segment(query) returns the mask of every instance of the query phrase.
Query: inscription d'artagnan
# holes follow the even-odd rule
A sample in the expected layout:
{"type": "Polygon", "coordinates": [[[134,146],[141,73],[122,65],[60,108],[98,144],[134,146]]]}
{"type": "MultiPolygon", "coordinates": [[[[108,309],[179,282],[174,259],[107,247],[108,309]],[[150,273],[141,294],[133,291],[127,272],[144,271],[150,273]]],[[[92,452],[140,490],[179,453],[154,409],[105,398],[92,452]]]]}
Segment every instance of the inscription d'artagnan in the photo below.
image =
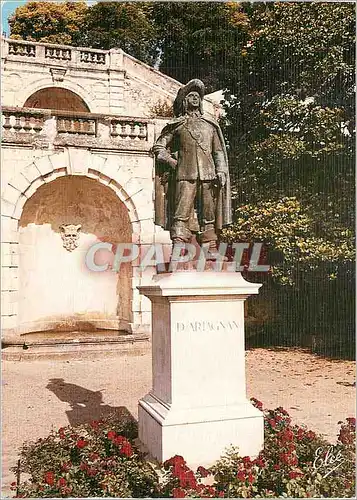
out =
{"type": "Polygon", "coordinates": [[[216,321],[204,320],[195,320],[193,321],[181,321],[176,322],[176,332],[208,332],[215,331],[234,330],[240,328],[237,322],[233,320],[224,320],[216,321]]]}

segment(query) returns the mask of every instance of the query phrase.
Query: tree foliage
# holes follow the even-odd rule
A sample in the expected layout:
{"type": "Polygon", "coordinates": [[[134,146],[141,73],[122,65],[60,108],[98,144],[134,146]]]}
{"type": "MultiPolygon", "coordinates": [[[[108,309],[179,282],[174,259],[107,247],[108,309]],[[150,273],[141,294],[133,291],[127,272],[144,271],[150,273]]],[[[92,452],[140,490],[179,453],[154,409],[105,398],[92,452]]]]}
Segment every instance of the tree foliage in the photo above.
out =
{"type": "MultiPolygon", "coordinates": [[[[324,248],[329,247],[332,256],[337,245],[344,249],[346,260],[350,260],[353,237],[354,203],[354,139],[353,132],[354,102],[353,98],[354,38],[353,32],[354,6],[350,4],[286,3],[281,2],[268,4],[245,4],[245,11],[250,21],[250,39],[240,49],[239,71],[232,72],[226,82],[227,120],[225,131],[230,145],[230,157],[236,188],[238,220],[241,208],[247,204],[269,203],[273,211],[285,196],[294,196],[310,219],[309,230],[305,237],[308,252],[322,262],[325,258],[324,248]]],[[[262,241],[265,237],[274,246],[278,239],[272,240],[268,228],[263,225],[262,241]]],[[[278,236],[286,231],[285,223],[276,221],[275,229],[278,236]]],[[[338,262],[343,263],[343,256],[339,253],[338,262]]],[[[311,263],[310,257],[306,254],[306,263],[311,263]]],[[[337,273],[328,273],[335,278],[337,273]]]]}
{"type": "Polygon", "coordinates": [[[249,20],[239,3],[203,2],[156,2],[153,8],[153,17],[158,33],[158,41],[161,52],[160,70],[181,82],[186,82],[193,78],[200,78],[204,81],[208,92],[224,87],[227,74],[236,55],[236,50],[247,38],[248,34],[249,20]]]}
{"type": "Polygon", "coordinates": [[[152,5],[140,2],[98,2],[89,8],[86,20],[86,28],[82,38],[82,44],[95,48],[107,50],[111,48],[120,48],[129,54],[145,62],[153,65],[156,61],[157,56],[156,29],[153,22],[151,21],[152,5]]]}
{"type": "Polygon", "coordinates": [[[11,31],[11,38],[15,38],[32,41],[71,45],[77,45],[82,35],[85,25],[85,20],[89,9],[85,1],[81,1],[75,2],[71,1],[61,2],[31,1],[22,6],[17,7],[13,15],[9,17],[9,24],[11,31]]]}

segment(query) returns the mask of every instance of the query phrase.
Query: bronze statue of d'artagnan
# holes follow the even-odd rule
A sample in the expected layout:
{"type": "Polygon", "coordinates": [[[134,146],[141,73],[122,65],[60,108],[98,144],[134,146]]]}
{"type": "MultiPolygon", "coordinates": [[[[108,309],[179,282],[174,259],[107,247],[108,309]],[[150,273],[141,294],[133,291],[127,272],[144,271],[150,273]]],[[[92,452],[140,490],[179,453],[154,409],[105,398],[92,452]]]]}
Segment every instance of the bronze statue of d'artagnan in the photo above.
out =
{"type": "Polygon", "coordinates": [[[212,117],[204,115],[202,103],[205,90],[202,81],[195,79],[179,90],[174,103],[174,113],[176,118],[166,125],[156,142],[153,149],[157,159],[155,187],[155,223],[169,230],[173,243],[189,243],[194,232],[197,236],[198,243],[207,245],[211,251],[216,249],[218,236],[222,227],[231,223],[231,191],[226,149],[222,133],[218,124],[212,117]]]}

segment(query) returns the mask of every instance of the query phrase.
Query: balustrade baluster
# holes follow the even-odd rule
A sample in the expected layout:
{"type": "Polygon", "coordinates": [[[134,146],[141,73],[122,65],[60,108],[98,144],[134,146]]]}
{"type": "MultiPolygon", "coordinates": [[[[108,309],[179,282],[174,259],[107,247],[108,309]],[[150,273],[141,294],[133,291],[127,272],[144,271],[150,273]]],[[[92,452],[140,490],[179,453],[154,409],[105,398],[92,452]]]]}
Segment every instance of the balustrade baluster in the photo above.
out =
{"type": "Polygon", "coordinates": [[[10,120],[11,116],[12,115],[6,114],[3,115],[5,120],[3,124],[3,128],[6,129],[11,129],[12,127],[10,120]]]}
{"type": "Polygon", "coordinates": [[[42,130],[43,126],[43,117],[41,116],[35,116],[33,120],[33,123],[32,128],[34,132],[38,132],[42,130]]]}
{"type": "Polygon", "coordinates": [[[112,130],[111,131],[111,136],[116,137],[119,135],[117,128],[118,124],[116,121],[111,121],[112,130]]]}
{"type": "Polygon", "coordinates": [[[129,123],[130,129],[129,135],[130,139],[131,139],[135,140],[137,136],[136,129],[136,125],[135,123],[131,123],[130,125],[129,123]]]}
{"type": "Polygon", "coordinates": [[[138,133],[139,140],[146,140],[147,136],[146,124],[141,123],[139,127],[139,135],[138,133]]]}
{"type": "Polygon", "coordinates": [[[89,121],[88,124],[88,134],[93,135],[97,134],[96,133],[96,122],[95,120],[93,121],[89,121]]]}
{"type": "Polygon", "coordinates": [[[25,124],[24,122],[23,128],[25,132],[28,132],[32,130],[32,125],[31,127],[30,118],[32,118],[28,115],[25,115],[24,118],[25,124]]]}
{"type": "Polygon", "coordinates": [[[19,115],[15,115],[15,123],[13,127],[15,131],[20,131],[22,129],[21,120],[21,116],[19,115]]]}

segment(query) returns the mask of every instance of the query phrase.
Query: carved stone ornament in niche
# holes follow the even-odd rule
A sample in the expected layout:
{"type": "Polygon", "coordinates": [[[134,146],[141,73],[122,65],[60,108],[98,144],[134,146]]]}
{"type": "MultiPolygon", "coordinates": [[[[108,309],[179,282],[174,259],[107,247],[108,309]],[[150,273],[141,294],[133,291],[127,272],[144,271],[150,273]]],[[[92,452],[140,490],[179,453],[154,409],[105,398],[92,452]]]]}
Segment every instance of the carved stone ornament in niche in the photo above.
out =
{"type": "Polygon", "coordinates": [[[79,233],[81,229],[81,224],[76,225],[72,224],[64,224],[60,226],[62,241],[63,239],[63,246],[66,250],[71,251],[78,247],[79,243],[79,233]]]}

